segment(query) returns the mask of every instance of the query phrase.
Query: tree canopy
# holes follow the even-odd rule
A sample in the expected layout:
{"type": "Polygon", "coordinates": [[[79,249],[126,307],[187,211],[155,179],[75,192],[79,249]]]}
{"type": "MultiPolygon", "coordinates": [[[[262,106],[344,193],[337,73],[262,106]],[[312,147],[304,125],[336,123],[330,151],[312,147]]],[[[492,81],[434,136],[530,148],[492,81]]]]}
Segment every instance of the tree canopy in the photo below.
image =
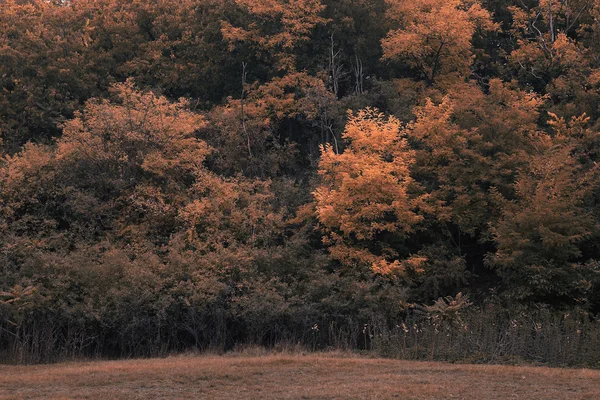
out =
{"type": "MultiPolygon", "coordinates": [[[[309,332],[313,324],[353,324],[374,318],[389,321],[441,297],[469,294],[476,305],[492,302],[521,309],[582,309],[592,314],[600,312],[600,190],[597,164],[600,160],[600,6],[595,0],[377,0],[373,1],[293,0],[70,0],[0,0],[0,329],[26,344],[43,320],[50,335],[59,333],[65,342],[99,331],[94,342],[101,354],[126,354],[141,337],[149,343],[207,343],[215,336],[227,343],[281,338],[290,332],[309,332]]],[[[10,341],[0,334],[0,346],[10,341]]]]}

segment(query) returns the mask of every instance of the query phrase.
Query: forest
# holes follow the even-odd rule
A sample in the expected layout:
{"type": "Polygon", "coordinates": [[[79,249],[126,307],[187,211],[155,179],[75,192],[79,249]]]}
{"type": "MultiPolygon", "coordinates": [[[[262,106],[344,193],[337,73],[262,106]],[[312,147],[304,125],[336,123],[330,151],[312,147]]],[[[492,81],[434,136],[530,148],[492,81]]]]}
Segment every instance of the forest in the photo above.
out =
{"type": "Polygon", "coordinates": [[[73,357],[113,357],[152,356],[193,349],[231,349],[244,344],[276,346],[286,342],[317,349],[334,347],[376,351],[406,358],[484,361],[515,357],[558,363],[600,366],[600,25],[600,1],[591,0],[0,0],[0,361],[44,362],[73,357]]]}

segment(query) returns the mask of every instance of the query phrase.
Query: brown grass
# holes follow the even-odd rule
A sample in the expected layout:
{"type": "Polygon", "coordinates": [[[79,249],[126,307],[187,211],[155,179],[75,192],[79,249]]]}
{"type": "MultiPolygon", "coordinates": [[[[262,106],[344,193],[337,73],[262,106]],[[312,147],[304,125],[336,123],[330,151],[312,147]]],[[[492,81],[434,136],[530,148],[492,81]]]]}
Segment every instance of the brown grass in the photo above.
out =
{"type": "Polygon", "coordinates": [[[297,355],[281,354],[261,356],[182,356],[159,359],[116,361],[77,362],[38,366],[0,366],[0,399],[42,398],[47,399],[158,399],[162,398],[183,399],[201,398],[212,399],[428,399],[600,399],[600,371],[581,369],[555,369],[543,367],[464,365],[365,358],[341,354],[297,355]]]}

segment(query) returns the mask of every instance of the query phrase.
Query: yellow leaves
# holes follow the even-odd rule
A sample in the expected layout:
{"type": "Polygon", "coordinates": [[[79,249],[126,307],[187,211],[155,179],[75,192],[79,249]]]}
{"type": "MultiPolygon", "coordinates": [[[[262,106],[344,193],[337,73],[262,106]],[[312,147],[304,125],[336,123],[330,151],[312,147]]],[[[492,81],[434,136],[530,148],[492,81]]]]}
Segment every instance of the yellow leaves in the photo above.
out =
{"type": "Polygon", "coordinates": [[[316,211],[314,201],[300,206],[296,211],[296,215],[285,222],[289,225],[300,224],[309,221],[315,217],[316,211]]]}
{"type": "Polygon", "coordinates": [[[321,4],[321,0],[236,0],[236,3],[248,9],[251,14],[269,19],[280,19],[283,28],[281,32],[267,39],[267,45],[272,46],[278,45],[285,49],[292,49],[299,42],[307,40],[310,33],[314,26],[326,23],[325,19],[319,16],[319,13],[324,10],[325,6],[321,4]]]}
{"type": "Polygon", "coordinates": [[[353,268],[365,267],[371,268],[380,258],[367,249],[345,243],[344,238],[334,233],[332,233],[323,240],[324,244],[329,246],[328,249],[331,258],[340,262],[345,266],[353,268]]]}
{"type": "Polygon", "coordinates": [[[579,142],[582,147],[588,149],[585,153],[584,158],[593,157],[593,152],[589,152],[590,148],[596,148],[598,139],[600,135],[589,127],[591,118],[584,113],[579,116],[573,116],[568,122],[564,117],[560,117],[554,113],[548,112],[549,119],[548,123],[553,129],[554,133],[553,137],[548,136],[547,144],[545,149],[548,150],[557,145],[564,146],[568,146],[573,144],[573,140],[579,142]]]}
{"type": "Polygon", "coordinates": [[[506,9],[511,13],[512,17],[512,23],[513,29],[521,30],[524,31],[528,28],[530,15],[525,8],[514,6],[510,6],[506,9]]]}

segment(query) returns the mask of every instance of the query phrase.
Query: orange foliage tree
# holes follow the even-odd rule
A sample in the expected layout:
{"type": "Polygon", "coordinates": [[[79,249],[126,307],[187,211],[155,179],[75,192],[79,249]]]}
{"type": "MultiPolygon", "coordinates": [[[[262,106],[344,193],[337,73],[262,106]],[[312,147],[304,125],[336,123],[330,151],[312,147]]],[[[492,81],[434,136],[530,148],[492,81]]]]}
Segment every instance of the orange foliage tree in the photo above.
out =
{"type": "Polygon", "coordinates": [[[204,123],[203,117],[188,110],[188,102],[173,103],[150,92],[139,92],[129,82],[113,86],[115,101],[90,100],[83,112],[64,125],[64,134],[53,147],[30,145],[22,152],[7,159],[0,176],[3,188],[4,220],[10,219],[12,228],[26,223],[29,230],[39,230],[52,235],[62,235],[61,229],[68,228],[73,240],[101,238],[143,245],[167,245],[174,234],[186,232],[194,226],[198,234],[208,229],[214,236],[202,236],[204,247],[220,247],[216,242],[245,243],[260,237],[260,219],[264,217],[265,222],[274,217],[259,215],[259,210],[268,210],[268,182],[254,183],[232,178],[229,182],[212,173],[203,164],[210,150],[207,144],[194,136],[204,123]],[[251,204],[256,204],[257,212],[241,212],[244,207],[251,209],[251,204]],[[47,206],[42,209],[31,208],[38,202],[44,202],[47,206]]]}
{"type": "Polygon", "coordinates": [[[249,21],[242,27],[233,25],[226,21],[222,21],[222,35],[233,46],[238,42],[247,42],[255,46],[261,51],[267,52],[270,56],[275,58],[277,67],[283,70],[291,71],[295,69],[295,59],[293,51],[299,44],[308,40],[313,29],[318,25],[324,24],[328,21],[320,15],[324,8],[320,0],[235,0],[238,6],[245,10],[249,15],[249,21]]]}
{"type": "Polygon", "coordinates": [[[410,175],[410,166],[414,161],[414,154],[408,147],[406,139],[401,136],[399,131],[400,123],[395,117],[386,118],[376,110],[366,108],[355,115],[350,114],[343,137],[349,143],[343,154],[337,154],[331,145],[323,146],[319,168],[321,183],[314,193],[316,204],[316,213],[319,223],[326,235],[324,240],[332,257],[347,266],[356,267],[369,266],[374,272],[386,275],[403,275],[407,269],[418,270],[422,258],[409,256],[401,248],[401,240],[415,230],[416,226],[423,218],[415,211],[421,199],[410,192],[413,180],[410,175]]]}
{"type": "MultiPolygon", "coordinates": [[[[186,188],[205,173],[203,162],[209,151],[208,146],[194,137],[195,131],[204,124],[202,117],[187,110],[188,104],[184,101],[172,104],[165,99],[148,92],[137,92],[130,81],[112,88],[116,102],[90,100],[83,112],[64,125],[64,134],[53,147],[29,145],[20,153],[8,159],[2,175],[7,216],[17,225],[32,218],[62,227],[69,227],[71,234],[80,231],[82,238],[91,237],[86,231],[103,235],[110,232],[117,237],[129,236],[133,240],[140,235],[145,239],[152,237],[159,242],[168,239],[178,209],[187,199],[186,188]],[[38,202],[45,202],[46,208],[34,210],[30,207],[38,202]]],[[[35,229],[36,224],[30,224],[29,229],[35,229]]]]}
{"type": "Polygon", "coordinates": [[[326,109],[333,103],[333,95],[327,90],[323,81],[304,72],[292,72],[261,85],[257,83],[246,86],[247,91],[244,99],[229,98],[226,106],[216,107],[210,112],[208,120],[209,125],[202,133],[215,149],[214,157],[216,169],[228,175],[234,175],[240,172],[247,176],[258,177],[273,177],[279,175],[283,169],[294,168],[299,159],[298,150],[294,139],[298,140],[311,141],[311,129],[318,129],[321,133],[321,139],[329,137],[331,142],[335,142],[336,138],[331,138],[329,127],[322,119],[326,109]],[[292,123],[303,128],[299,135],[293,138],[294,132],[289,129],[292,123]],[[325,129],[327,135],[322,134],[325,129]]]}
{"type": "Polygon", "coordinates": [[[382,42],[385,59],[402,61],[418,71],[425,80],[430,84],[436,81],[440,75],[455,74],[468,77],[473,56],[471,43],[475,34],[499,29],[493,22],[490,13],[484,9],[479,1],[451,0],[447,1],[429,0],[389,0],[388,17],[392,23],[401,27],[391,30],[382,42]]]}
{"type": "Polygon", "coordinates": [[[416,119],[406,126],[405,135],[416,143],[416,162],[413,169],[414,175],[436,201],[444,205],[439,210],[439,219],[452,221],[461,232],[476,236],[486,232],[489,221],[498,215],[490,189],[498,190],[507,197],[512,196],[516,170],[526,166],[530,153],[534,153],[538,139],[537,121],[541,99],[537,96],[514,89],[498,80],[492,80],[486,95],[475,85],[458,85],[437,105],[430,99],[424,105],[415,109],[416,119]]]}

